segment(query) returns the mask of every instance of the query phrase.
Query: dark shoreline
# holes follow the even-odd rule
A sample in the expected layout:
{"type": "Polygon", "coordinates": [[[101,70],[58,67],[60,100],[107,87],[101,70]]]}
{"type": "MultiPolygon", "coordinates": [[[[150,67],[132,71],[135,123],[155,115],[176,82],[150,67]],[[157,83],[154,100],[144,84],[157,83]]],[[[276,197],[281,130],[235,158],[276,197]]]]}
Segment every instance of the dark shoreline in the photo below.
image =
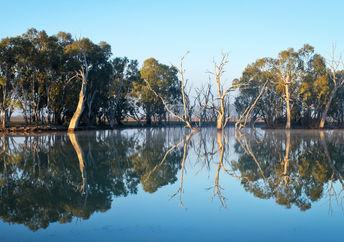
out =
{"type": "MultiPolygon", "coordinates": [[[[23,135],[31,135],[47,133],[68,132],[68,126],[60,125],[45,124],[43,125],[29,125],[25,126],[17,125],[11,125],[4,129],[0,129],[0,134],[23,135]]],[[[155,128],[178,127],[184,127],[185,124],[177,122],[175,123],[170,123],[164,124],[154,123],[150,125],[129,124],[119,125],[116,126],[112,129],[109,125],[91,126],[81,126],[75,130],[76,132],[81,131],[102,130],[122,130],[126,129],[147,128],[155,128]]],[[[263,123],[256,123],[255,127],[260,128],[266,130],[287,130],[283,126],[275,127],[268,127],[263,123]]],[[[312,127],[298,126],[294,126],[289,130],[320,130],[322,129],[312,127]]],[[[327,126],[322,130],[337,130],[344,129],[343,127],[338,127],[331,124],[327,126]]],[[[215,122],[208,122],[203,124],[203,127],[214,127],[216,126],[215,122]]],[[[226,127],[235,127],[235,122],[229,122],[226,127]]],[[[246,128],[252,128],[249,124],[246,128]]],[[[197,127],[197,123],[195,126],[197,127]]]]}

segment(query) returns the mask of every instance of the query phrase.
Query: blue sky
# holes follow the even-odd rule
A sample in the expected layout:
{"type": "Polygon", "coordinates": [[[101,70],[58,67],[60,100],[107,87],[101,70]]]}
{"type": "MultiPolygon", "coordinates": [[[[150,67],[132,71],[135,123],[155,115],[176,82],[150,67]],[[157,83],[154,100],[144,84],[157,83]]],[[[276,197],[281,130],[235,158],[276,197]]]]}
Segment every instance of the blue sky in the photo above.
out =
{"type": "Polygon", "coordinates": [[[179,58],[187,51],[191,51],[185,61],[186,75],[194,87],[208,80],[207,71],[212,69],[212,59],[218,60],[221,56],[221,52],[229,52],[230,59],[224,79],[229,82],[234,78],[239,77],[245,66],[260,58],[268,56],[273,57],[280,51],[291,47],[298,49],[305,43],[312,44],[317,52],[327,57],[331,51],[332,45],[336,44],[338,51],[342,51],[344,47],[344,33],[343,29],[344,19],[344,1],[335,0],[320,1],[314,0],[282,1],[218,1],[194,1],[162,0],[158,1],[102,0],[93,1],[83,0],[30,0],[0,0],[0,38],[19,35],[33,27],[39,30],[45,30],[50,34],[55,34],[60,31],[70,32],[74,37],[87,37],[97,43],[103,40],[111,44],[114,56],[127,56],[133,59],[138,59],[140,64],[149,57],[153,57],[166,64],[172,63],[177,65],[179,58]]]}

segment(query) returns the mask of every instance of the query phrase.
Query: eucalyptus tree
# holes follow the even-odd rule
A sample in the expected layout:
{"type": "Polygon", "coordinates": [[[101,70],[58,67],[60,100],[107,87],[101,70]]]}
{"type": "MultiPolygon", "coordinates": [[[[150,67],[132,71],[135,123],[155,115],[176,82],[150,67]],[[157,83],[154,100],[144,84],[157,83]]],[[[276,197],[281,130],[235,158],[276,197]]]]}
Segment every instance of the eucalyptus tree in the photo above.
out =
{"type": "Polygon", "coordinates": [[[13,41],[17,42],[16,43],[15,64],[15,69],[17,81],[17,86],[16,84],[15,92],[17,96],[18,105],[19,109],[23,112],[25,124],[28,124],[30,105],[29,93],[31,89],[30,88],[31,80],[30,82],[31,74],[31,66],[29,63],[30,57],[33,49],[32,44],[29,40],[25,39],[21,36],[17,36],[13,41]]]}
{"type": "Polygon", "coordinates": [[[152,87],[149,82],[145,79],[144,80],[147,85],[148,89],[153,92],[153,94],[161,100],[166,110],[174,117],[186,124],[186,127],[192,130],[197,131],[198,131],[198,129],[192,126],[192,114],[196,105],[196,99],[193,104],[194,105],[191,105],[190,96],[190,92],[186,91],[187,83],[187,81],[184,76],[185,71],[183,65],[183,61],[188,52],[182,57],[181,58],[180,63],[180,67],[178,68],[174,66],[171,67],[175,68],[180,75],[181,79],[180,84],[180,86],[177,91],[180,96],[181,94],[183,109],[183,113],[181,116],[178,112],[178,108],[173,109],[169,103],[169,101],[167,100],[155,90],[152,87]]]}
{"type": "Polygon", "coordinates": [[[234,104],[238,113],[244,113],[246,109],[252,105],[255,101],[259,94],[267,82],[267,87],[265,92],[256,103],[256,108],[252,110],[251,114],[252,118],[252,122],[258,118],[263,118],[263,119],[267,126],[272,127],[276,125],[280,121],[283,116],[282,109],[283,111],[282,105],[283,101],[281,97],[277,94],[274,83],[275,77],[273,73],[273,59],[269,58],[262,58],[247,66],[243,72],[241,78],[236,80],[236,83],[246,83],[246,86],[239,91],[239,95],[236,99],[234,104]]]}
{"type": "Polygon", "coordinates": [[[301,85],[300,94],[300,98],[302,102],[302,125],[313,126],[313,122],[318,124],[321,117],[321,112],[326,104],[331,85],[328,71],[327,69],[325,59],[321,56],[316,54],[311,57],[307,67],[305,75],[301,85]]]}
{"type": "Polygon", "coordinates": [[[166,65],[159,63],[155,58],[150,58],[145,60],[140,72],[141,77],[140,81],[135,83],[133,88],[132,95],[136,99],[137,105],[143,109],[145,113],[146,117],[146,123],[151,125],[152,118],[153,116],[158,117],[160,122],[162,121],[166,114],[166,110],[164,105],[161,99],[153,93],[152,89],[162,97],[163,97],[166,102],[171,103],[180,103],[180,85],[177,74],[178,72],[175,67],[170,67],[166,65]],[[150,88],[147,85],[149,84],[150,88]]]}
{"type": "Polygon", "coordinates": [[[14,90],[16,85],[16,81],[14,69],[15,61],[15,47],[13,39],[5,38],[0,43],[0,101],[0,107],[2,114],[2,128],[4,129],[6,126],[6,114],[11,105],[14,101],[14,90]]]}
{"type": "Polygon", "coordinates": [[[262,117],[268,127],[273,127],[283,122],[284,116],[286,120],[285,125],[287,129],[291,127],[291,122],[308,122],[306,117],[311,116],[317,117],[317,114],[323,105],[328,88],[328,79],[326,67],[323,58],[319,55],[314,53],[314,48],[306,44],[296,52],[292,49],[285,50],[279,53],[277,58],[262,58],[251,64],[246,67],[239,82],[242,83],[247,82],[251,77],[251,80],[244,89],[240,91],[240,94],[236,100],[235,105],[238,112],[242,112],[247,107],[251,105],[260,92],[261,88],[266,85],[266,90],[257,103],[256,108],[251,115],[255,118],[262,117]]]}
{"type": "Polygon", "coordinates": [[[79,95],[79,99],[77,107],[69,124],[68,130],[73,131],[78,128],[80,118],[83,112],[85,107],[86,97],[86,93],[88,82],[88,78],[90,67],[87,61],[86,51],[87,47],[91,42],[87,39],[82,39],[82,40],[74,42],[66,47],[66,52],[73,55],[75,61],[80,63],[80,69],[76,73],[70,80],[75,78],[81,80],[81,87],[79,95]]]}
{"type": "Polygon", "coordinates": [[[295,49],[290,48],[279,53],[277,59],[274,60],[274,73],[277,77],[275,81],[277,90],[280,94],[285,102],[286,114],[286,124],[285,128],[290,130],[291,126],[291,108],[292,104],[291,103],[294,99],[294,95],[296,95],[299,84],[298,77],[299,72],[298,63],[299,65],[298,53],[293,50],[295,49]]]}
{"type": "Polygon", "coordinates": [[[91,68],[89,74],[89,85],[87,89],[87,98],[86,102],[87,106],[87,124],[96,124],[96,119],[98,116],[99,120],[101,116],[105,115],[104,110],[106,110],[108,100],[107,95],[108,97],[109,88],[113,80],[113,67],[110,61],[111,54],[111,46],[105,42],[101,41],[98,45],[90,42],[86,50],[88,62],[91,68]]]}
{"type": "Polygon", "coordinates": [[[214,72],[208,72],[213,75],[215,80],[216,85],[218,94],[217,98],[219,105],[216,105],[213,101],[213,105],[208,107],[216,111],[217,115],[217,119],[216,124],[217,130],[222,130],[225,126],[227,121],[225,116],[226,114],[225,103],[225,99],[229,93],[235,89],[240,87],[244,85],[246,85],[246,83],[232,83],[228,88],[224,90],[223,88],[223,84],[221,82],[222,76],[225,71],[224,68],[225,66],[228,62],[228,54],[223,54],[220,62],[218,65],[214,60],[214,72]]]}
{"type": "Polygon", "coordinates": [[[24,62],[28,69],[26,81],[26,85],[28,96],[30,109],[33,111],[34,116],[34,120],[38,125],[39,114],[42,108],[46,106],[47,91],[46,90],[47,86],[49,86],[49,79],[46,71],[49,64],[49,53],[47,52],[48,46],[48,41],[49,37],[45,31],[38,31],[35,29],[30,29],[22,35],[22,38],[29,41],[31,44],[27,46],[29,49],[29,55],[24,62]]]}
{"type": "Polygon", "coordinates": [[[117,123],[121,125],[121,120],[129,115],[133,115],[135,106],[131,99],[131,92],[133,91],[133,87],[134,83],[140,80],[140,73],[137,60],[130,60],[126,57],[116,57],[111,61],[113,68],[113,80],[111,83],[110,92],[108,117],[111,128],[113,128],[115,119],[116,119],[117,123]]]}
{"type": "Polygon", "coordinates": [[[331,78],[332,84],[331,90],[332,89],[329,94],[328,97],[325,107],[322,113],[320,122],[319,127],[320,129],[324,128],[325,123],[328,111],[333,100],[338,90],[339,89],[344,86],[344,70],[340,68],[343,68],[343,64],[342,60],[338,59],[335,58],[334,53],[334,49],[333,52],[331,60],[329,64],[331,78]]]}
{"type": "Polygon", "coordinates": [[[78,96],[76,95],[80,90],[81,83],[72,78],[76,74],[76,70],[79,70],[81,65],[80,59],[79,57],[81,56],[80,51],[77,51],[77,43],[74,44],[74,48],[72,48],[73,44],[75,41],[69,33],[61,32],[54,36],[57,40],[58,47],[55,54],[60,61],[58,67],[57,73],[57,77],[51,85],[49,95],[49,107],[54,115],[54,122],[60,124],[64,122],[64,119],[70,119],[73,115],[78,102],[78,96]]]}

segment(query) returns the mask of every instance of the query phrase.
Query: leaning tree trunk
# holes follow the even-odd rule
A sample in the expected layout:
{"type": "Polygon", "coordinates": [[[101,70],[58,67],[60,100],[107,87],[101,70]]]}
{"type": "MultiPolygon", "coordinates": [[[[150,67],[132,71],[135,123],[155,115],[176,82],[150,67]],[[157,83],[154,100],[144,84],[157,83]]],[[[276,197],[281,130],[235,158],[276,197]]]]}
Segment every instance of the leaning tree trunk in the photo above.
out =
{"type": "Polygon", "coordinates": [[[77,77],[81,78],[82,82],[81,91],[80,89],[79,99],[78,103],[77,108],[70,122],[68,129],[68,131],[73,131],[78,128],[80,118],[84,110],[85,106],[88,77],[89,68],[88,65],[85,52],[82,52],[83,58],[83,65],[81,68],[73,78],[77,77]]]}
{"type": "Polygon", "coordinates": [[[329,98],[329,99],[326,104],[325,108],[322,114],[321,120],[319,126],[320,129],[323,129],[324,127],[324,126],[326,119],[329,108],[334,97],[338,87],[335,87],[331,92],[329,98]]]}
{"type": "Polygon", "coordinates": [[[73,131],[78,128],[79,124],[79,121],[82,114],[85,106],[86,97],[87,79],[86,81],[83,77],[81,90],[79,95],[79,99],[78,103],[77,108],[70,122],[68,129],[69,131],[73,131]]]}
{"type": "Polygon", "coordinates": [[[76,139],[75,133],[68,133],[69,138],[77,155],[79,162],[79,168],[80,170],[82,183],[80,187],[80,191],[84,193],[85,192],[87,192],[87,176],[86,174],[84,153],[81,147],[78,142],[77,137],[76,139]]]}

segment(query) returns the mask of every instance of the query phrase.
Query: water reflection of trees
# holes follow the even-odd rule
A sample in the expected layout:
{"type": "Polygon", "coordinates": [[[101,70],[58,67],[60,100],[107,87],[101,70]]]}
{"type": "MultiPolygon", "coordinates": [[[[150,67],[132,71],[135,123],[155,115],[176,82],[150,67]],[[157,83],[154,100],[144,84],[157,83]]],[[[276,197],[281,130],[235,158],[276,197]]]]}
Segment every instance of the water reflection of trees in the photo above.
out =
{"type": "Polygon", "coordinates": [[[197,133],[184,134],[183,129],[144,129],[130,132],[108,131],[89,133],[18,137],[2,136],[0,154],[0,216],[4,222],[24,224],[32,230],[46,227],[53,222],[67,223],[76,218],[88,219],[94,212],[104,212],[111,208],[113,198],[137,193],[140,185],[145,192],[153,193],[162,186],[176,183],[176,192],[171,197],[177,197],[183,207],[182,196],[186,169],[197,175],[202,171],[209,171],[210,179],[209,189],[212,193],[212,197],[218,199],[221,206],[226,206],[225,190],[230,193],[230,187],[222,183],[228,176],[240,180],[245,190],[262,199],[275,199],[277,203],[289,207],[296,205],[302,210],[309,209],[314,201],[327,196],[331,202],[343,195],[336,184],[343,183],[344,167],[344,140],[343,133],[334,134],[322,131],[310,133],[286,131],[266,131],[247,133],[235,138],[234,130],[230,128],[221,133],[209,128],[197,133]]]}
{"type": "Polygon", "coordinates": [[[3,136],[0,158],[0,216],[4,222],[24,224],[32,230],[46,227],[53,222],[67,223],[72,221],[73,217],[87,219],[95,212],[103,212],[110,209],[113,196],[124,196],[137,193],[140,182],[146,191],[153,192],[165,184],[172,183],[177,180],[176,175],[181,164],[182,152],[179,148],[171,152],[166,158],[165,164],[157,168],[155,172],[148,177],[152,167],[156,166],[162,158],[169,144],[174,142],[174,137],[165,130],[159,130],[153,135],[149,132],[129,136],[116,131],[112,132],[105,132],[61,135],[22,137],[13,137],[3,136]]]}
{"type": "Polygon", "coordinates": [[[246,191],[252,192],[255,196],[265,199],[274,198],[276,202],[289,208],[294,204],[302,210],[306,210],[310,208],[312,203],[327,195],[331,198],[332,194],[339,195],[341,191],[335,191],[333,184],[338,181],[343,182],[342,176],[344,169],[343,154],[344,144],[342,135],[329,135],[327,140],[323,131],[305,134],[300,132],[284,131],[267,131],[262,135],[249,135],[248,137],[252,152],[259,163],[260,167],[255,163],[251,154],[247,153],[239,142],[235,146],[236,151],[239,155],[238,161],[233,162],[233,168],[241,174],[249,179],[241,181],[246,191]]]}

